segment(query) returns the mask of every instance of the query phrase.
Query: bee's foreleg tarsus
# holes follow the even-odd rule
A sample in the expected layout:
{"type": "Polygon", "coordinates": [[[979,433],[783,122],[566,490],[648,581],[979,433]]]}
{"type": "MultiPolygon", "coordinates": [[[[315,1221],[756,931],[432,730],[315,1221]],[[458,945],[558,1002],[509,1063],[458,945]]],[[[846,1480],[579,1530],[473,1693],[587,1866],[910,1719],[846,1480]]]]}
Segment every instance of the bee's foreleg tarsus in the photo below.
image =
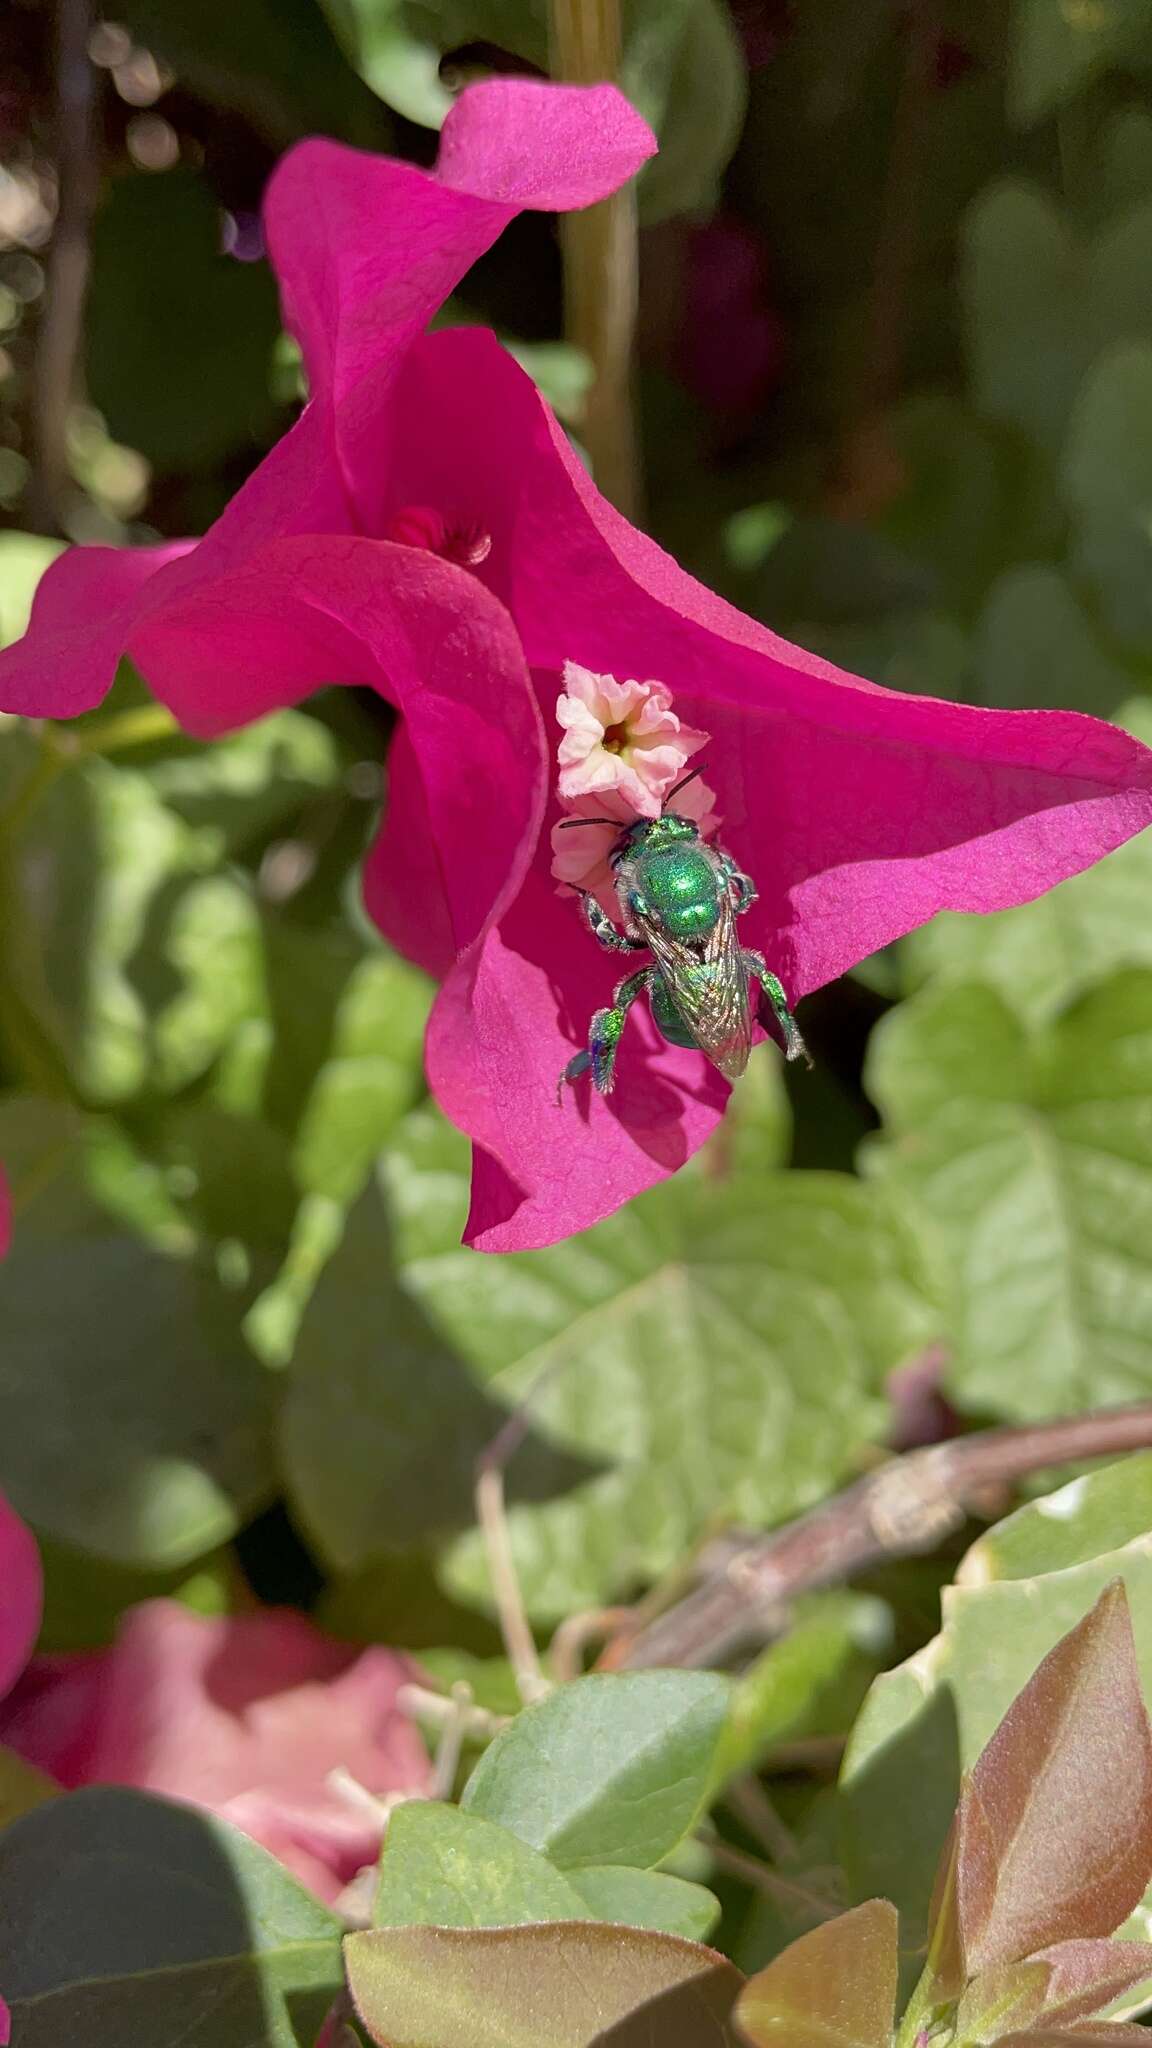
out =
{"type": "Polygon", "coordinates": [[[574,1081],[590,1069],[595,1087],[601,1095],[608,1095],[613,1089],[616,1053],[631,1006],[652,984],[657,970],[646,968],[621,981],[614,993],[612,1006],[595,1012],[590,1029],[588,1049],[574,1056],[562,1073],[558,1087],[558,1102],[565,1083],[574,1081]]]}
{"type": "Polygon", "coordinates": [[[731,892],[734,912],[738,917],[758,901],[758,892],[751,877],[739,869],[730,856],[721,855],[722,871],[731,892]]]}
{"type": "Polygon", "coordinates": [[[757,1007],[758,1021],[771,1033],[774,1023],[783,1037],[785,1054],[788,1060],[802,1059],[810,1069],[812,1061],[788,1003],[787,995],[779,979],[769,970],[762,954],[752,949],[745,949],[742,954],[743,963],[749,974],[757,979],[761,988],[757,1007]]]}
{"type": "Polygon", "coordinates": [[[584,892],[583,899],[584,914],[589,928],[598,941],[606,950],[628,953],[643,949],[644,942],[619,932],[593,895],[584,892]]]}
{"type": "Polygon", "coordinates": [[[575,1055],[564,1068],[557,1083],[556,1096],[557,1107],[561,1106],[565,1084],[572,1084],[592,1067],[592,1054],[587,1050],[583,1050],[575,1055]]]}

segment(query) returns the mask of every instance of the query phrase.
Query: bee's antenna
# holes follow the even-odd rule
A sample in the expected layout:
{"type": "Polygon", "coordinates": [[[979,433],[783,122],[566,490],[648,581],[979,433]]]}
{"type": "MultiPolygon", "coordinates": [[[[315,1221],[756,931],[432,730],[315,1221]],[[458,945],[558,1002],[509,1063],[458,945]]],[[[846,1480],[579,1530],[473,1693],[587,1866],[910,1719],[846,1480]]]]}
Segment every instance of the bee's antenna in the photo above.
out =
{"type": "Polygon", "coordinates": [[[690,783],[704,772],[706,764],[701,762],[678,781],[663,799],[662,810],[666,810],[668,805],[676,795],[690,783]]]}
{"type": "Polygon", "coordinates": [[[617,829],[621,829],[621,820],[594,817],[590,818],[580,817],[561,821],[558,829],[574,829],[589,825],[607,825],[617,829]]]}

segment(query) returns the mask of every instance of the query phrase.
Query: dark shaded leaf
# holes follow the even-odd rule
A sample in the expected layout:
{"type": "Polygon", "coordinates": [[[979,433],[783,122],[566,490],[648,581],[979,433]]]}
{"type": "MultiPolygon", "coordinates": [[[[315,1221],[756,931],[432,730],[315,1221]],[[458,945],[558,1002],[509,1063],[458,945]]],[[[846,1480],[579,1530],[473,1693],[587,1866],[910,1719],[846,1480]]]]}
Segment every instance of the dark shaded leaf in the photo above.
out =
{"type": "Polygon", "coordinates": [[[18,2048],[59,2048],[66,2040],[92,2048],[123,2048],[131,2040],[155,2048],[298,2048],[297,2022],[316,2031],[340,1976],[339,1924],[266,1852],[237,1831],[193,1810],[118,1788],[94,1788],[53,1800],[0,1833],[0,1924],[4,1929],[3,1988],[13,2011],[18,2048]]]}

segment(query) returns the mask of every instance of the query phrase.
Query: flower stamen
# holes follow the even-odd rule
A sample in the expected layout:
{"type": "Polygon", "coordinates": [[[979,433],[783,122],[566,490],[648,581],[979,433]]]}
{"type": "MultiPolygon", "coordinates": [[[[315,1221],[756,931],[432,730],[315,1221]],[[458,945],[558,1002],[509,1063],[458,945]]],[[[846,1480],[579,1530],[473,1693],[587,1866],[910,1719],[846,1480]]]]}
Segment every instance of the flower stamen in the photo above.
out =
{"type": "Polygon", "coordinates": [[[401,508],[386,525],[383,538],[427,551],[462,567],[477,568],[488,558],[492,548],[492,536],[476,521],[451,522],[434,507],[414,505],[401,508]]]}

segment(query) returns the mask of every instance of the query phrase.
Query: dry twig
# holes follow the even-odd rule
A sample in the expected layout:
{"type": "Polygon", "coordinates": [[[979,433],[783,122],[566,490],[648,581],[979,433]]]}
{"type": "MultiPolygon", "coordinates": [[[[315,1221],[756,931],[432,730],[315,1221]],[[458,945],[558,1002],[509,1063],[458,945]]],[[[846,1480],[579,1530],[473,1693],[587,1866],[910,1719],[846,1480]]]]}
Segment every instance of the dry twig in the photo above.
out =
{"type": "Polygon", "coordinates": [[[928,1551],[962,1522],[989,1490],[1043,1469],[1152,1447],[1152,1402],[1049,1422],[976,1433],[889,1460],[875,1472],[791,1524],[758,1540],[729,1542],[700,1585],[646,1627],[616,1639],[602,1661],[611,1668],[700,1667],[724,1661],[751,1642],[769,1640],[786,1626],[788,1602],[804,1591],[842,1581],[886,1559],[928,1551]]]}

